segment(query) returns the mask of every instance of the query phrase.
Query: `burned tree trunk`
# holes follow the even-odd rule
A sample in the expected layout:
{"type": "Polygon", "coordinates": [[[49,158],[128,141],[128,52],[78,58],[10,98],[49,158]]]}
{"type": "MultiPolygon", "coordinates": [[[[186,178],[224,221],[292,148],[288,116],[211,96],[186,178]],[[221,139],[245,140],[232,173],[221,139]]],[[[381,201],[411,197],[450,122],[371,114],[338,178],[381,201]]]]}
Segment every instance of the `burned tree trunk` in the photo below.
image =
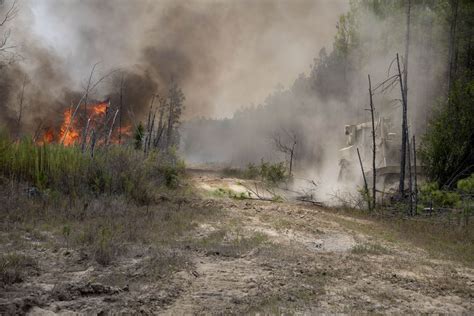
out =
{"type": "Polygon", "coordinates": [[[115,114],[114,114],[112,122],[106,139],[105,145],[107,146],[110,142],[111,137],[112,133],[115,123],[117,116],[119,112],[119,110],[116,110],[115,114]]]}
{"type": "Polygon", "coordinates": [[[400,170],[399,193],[402,198],[404,196],[405,186],[404,188],[405,182],[406,154],[407,135],[406,130],[407,132],[407,103],[405,97],[405,91],[404,87],[405,83],[403,81],[402,74],[400,66],[399,56],[397,53],[397,62],[399,82],[401,91],[402,99],[402,140],[401,147],[400,170]]]}
{"type": "Polygon", "coordinates": [[[88,118],[82,137],[81,152],[84,153],[86,148],[87,141],[87,137],[89,125],[90,124],[91,118],[88,118]]]}
{"type": "Polygon", "coordinates": [[[160,142],[163,134],[164,128],[164,114],[166,103],[166,99],[164,98],[160,98],[159,120],[158,125],[157,134],[153,143],[155,148],[157,148],[160,146],[160,142]]]}
{"type": "Polygon", "coordinates": [[[275,146],[277,150],[289,156],[288,162],[289,164],[289,176],[292,177],[294,159],[296,146],[298,142],[298,139],[296,133],[292,132],[290,134],[287,130],[283,129],[290,141],[289,145],[287,143],[282,141],[280,135],[276,133],[273,137],[273,141],[275,146]]]}
{"type": "Polygon", "coordinates": [[[411,157],[411,151],[410,142],[408,138],[407,139],[407,145],[408,149],[407,151],[409,179],[409,215],[414,215],[413,208],[413,185],[412,176],[411,157]]]}
{"type": "Polygon", "coordinates": [[[408,78],[409,45],[410,41],[410,29],[411,7],[411,0],[407,0],[406,23],[405,53],[404,59],[404,63],[403,80],[400,65],[399,57],[397,53],[397,63],[401,90],[403,107],[402,114],[402,139],[401,152],[400,171],[399,192],[402,198],[404,197],[405,185],[404,183],[405,179],[406,157],[407,143],[407,108],[408,86],[407,82],[408,78]]]}
{"type": "Polygon", "coordinates": [[[416,151],[416,144],[415,135],[413,135],[413,142],[412,140],[413,146],[413,151],[414,169],[414,194],[415,208],[415,212],[417,211],[418,203],[418,196],[417,177],[417,170],[416,151]]]}
{"type": "Polygon", "coordinates": [[[373,154],[372,161],[373,175],[372,202],[372,206],[375,210],[376,200],[376,149],[375,132],[374,111],[373,97],[371,81],[370,75],[368,75],[369,88],[370,108],[371,116],[372,130],[373,154]]]}
{"type": "Polygon", "coordinates": [[[368,209],[371,210],[371,204],[369,194],[368,186],[367,181],[364,170],[362,162],[360,155],[359,149],[357,147],[357,152],[360,165],[362,174],[363,176],[365,193],[367,198],[368,209]]]}
{"type": "Polygon", "coordinates": [[[147,122],[145,135],[144,146],[144,151],[145,155],[148,151],[148,147],[150,137],[151,139],[151,134],[150,130],[152,122],[152,116],[153,106],[155,98],[155,95],[153,95],[151,100],[150,105],[147,122]]]}
{"type": "Polygon", "coordinates": [[[120,89],[119,108],[119,126],[118,143],[121,144],[122,136],[122,122],[123,104],[123,99],[124,81],[124,77],[122,73],[122,75],[120,85],[120,89]]]}

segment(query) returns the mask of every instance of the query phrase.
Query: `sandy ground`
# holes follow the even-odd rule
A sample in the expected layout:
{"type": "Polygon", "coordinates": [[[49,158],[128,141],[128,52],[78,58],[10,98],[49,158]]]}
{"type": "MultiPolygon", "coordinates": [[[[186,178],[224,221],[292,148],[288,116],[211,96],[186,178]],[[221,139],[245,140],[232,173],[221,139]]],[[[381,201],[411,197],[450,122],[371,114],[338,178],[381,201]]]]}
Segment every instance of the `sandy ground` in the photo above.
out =
{"type": "Polygon", "coordinates": [[[219,230],[228,230],[229,239],[255,235],[264,241],[249,247],[242,253],[227,255],[225,251],[196,251],[190,246],[190,268],[178,271],[165,280],[153,281],[143,278],[140,250],[109,267],[94,266],[78,252],[61,249],[55,253],[43,246],[41,241],[30,240],[35,246],[31,253],[40,260],[40,272],[23,283],[9,289],[1,295],[0,310],[4,314],[14,311],[35,315],[74,315],[79,312],[94,314],[112,312],[172,315],[211,314],[289,314],[306,315],[324,313],[433,313],[474,314],[474,270],[457,263],[433,259],[424,251],[396,241],[389,242],[348,228],[347,222],[371,224],[367,221],[334,214],[316,206],[292,202],[273,202],[212,197],[212,193],[219,188],[230,188],[239,192],[239,181],[234,179],[222,179],[215,175],[198,174],[192,179],[206,197],[204,203],[222,208],[222,216],[200,224],[191,234],[197,239],[206,237],[219,230]]]}

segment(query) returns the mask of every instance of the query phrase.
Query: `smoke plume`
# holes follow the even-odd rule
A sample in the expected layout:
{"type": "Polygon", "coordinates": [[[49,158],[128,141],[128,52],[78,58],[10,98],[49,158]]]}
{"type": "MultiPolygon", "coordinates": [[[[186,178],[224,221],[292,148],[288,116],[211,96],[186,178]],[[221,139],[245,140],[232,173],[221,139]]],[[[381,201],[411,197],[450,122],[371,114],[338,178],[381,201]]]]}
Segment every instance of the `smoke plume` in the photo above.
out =
{"type": "MultiPolygon", "coordinates": [[[[19,98],[25,80],[24,107],[21,125],[25,132],[32,132],[40,121],[53,121],[72,103],[77,102],[84,91],[92,66],[99,61],[94,77],[98,78],[114,70],[119,70],[94,90],[91,98],[100,99],[117,93],[117,76],[125,76],[125,100],[136,121],[144,118],[151,96],[156,93],[164,93],[170,80],[177,81],[187,97],[185,117],[208,116],[215,117],[230,116],[238,107],[260,102],[278,83],[289,84],[296,75],[309,67],[312,55],[331,40],[336,19],[348,6],[346,1],[279,0],[275,1],[165,1],[139,0],[135,1],[117,0],[48,0],[42,1],[24,0],[18,2],[18,13],[1,31],[11,30],[10,42],[17,60],[4,68],[0,91],[2,95],[1,122],[11,127],[18,120],[19,98]]],[[[14,0],[6,0],[0,8],[4,14],[14,0]]]]}

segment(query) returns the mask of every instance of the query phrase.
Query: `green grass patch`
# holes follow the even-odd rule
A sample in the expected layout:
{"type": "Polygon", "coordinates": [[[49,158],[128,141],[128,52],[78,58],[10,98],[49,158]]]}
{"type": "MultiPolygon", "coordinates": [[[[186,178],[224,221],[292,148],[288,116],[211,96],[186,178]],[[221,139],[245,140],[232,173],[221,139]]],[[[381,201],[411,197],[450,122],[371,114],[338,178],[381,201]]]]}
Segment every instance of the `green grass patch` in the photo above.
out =
{"type": "Polygon", "coordinates": [[[390,251],[386,248],[379,244],[375,243],[365,243],[363,244],[359,244],[355,246],[350,251],[354,254],[360,254],[377,255],[390,254],[390,251]]]}

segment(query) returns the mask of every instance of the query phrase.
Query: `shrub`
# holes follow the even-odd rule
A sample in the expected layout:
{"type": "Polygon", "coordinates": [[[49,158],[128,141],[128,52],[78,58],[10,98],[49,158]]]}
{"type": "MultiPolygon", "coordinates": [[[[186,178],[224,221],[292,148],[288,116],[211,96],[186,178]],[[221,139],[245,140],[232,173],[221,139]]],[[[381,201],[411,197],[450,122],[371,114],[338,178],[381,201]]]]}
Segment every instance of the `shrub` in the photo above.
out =
{"type": "Polygon", "coordinates": [[[28,256],[21,254],[15,253],[11,253],[0,256],[0,284],[5,285],[22,282],[30,270],[37,270],[37,265],[36,261],[32,258],[28,256]]]}
{"type": "Polygon", "coordinates": [[[249,163],[247,166],[247,168],[244,173],[245,177],[245,178],[252,179],[256,179],[260,174],[260,168],[254,164],[253,163],[249,163]]]}
{"type": "Polygon", "coordinates": [[[422,204],[427,205],[431,205],[439,207],[454,207],[459,205],[461,199],[459,194],[457,192],[453,192],[444,190],[440,190],[438,184],[435,182],[428,182],[421,186],[420,191],[420,200],[422,204]]]}
{"type": "Polygon", "coordinates": [[[264,162],[263,159],[260,168],[261,169],[260,173],[262,178],[265,182],[269,182],[271,184],[277,184],[282,182],[288,179],[287,171],[284,162],[274,163],[264,162]]]}
{"type": "Polygon", "coordinates": [[[457,188],[464,193],[470,194],[474,194],[474,172],[471,176],[465,179],[459,180],[457,184],[457,188]]]}

